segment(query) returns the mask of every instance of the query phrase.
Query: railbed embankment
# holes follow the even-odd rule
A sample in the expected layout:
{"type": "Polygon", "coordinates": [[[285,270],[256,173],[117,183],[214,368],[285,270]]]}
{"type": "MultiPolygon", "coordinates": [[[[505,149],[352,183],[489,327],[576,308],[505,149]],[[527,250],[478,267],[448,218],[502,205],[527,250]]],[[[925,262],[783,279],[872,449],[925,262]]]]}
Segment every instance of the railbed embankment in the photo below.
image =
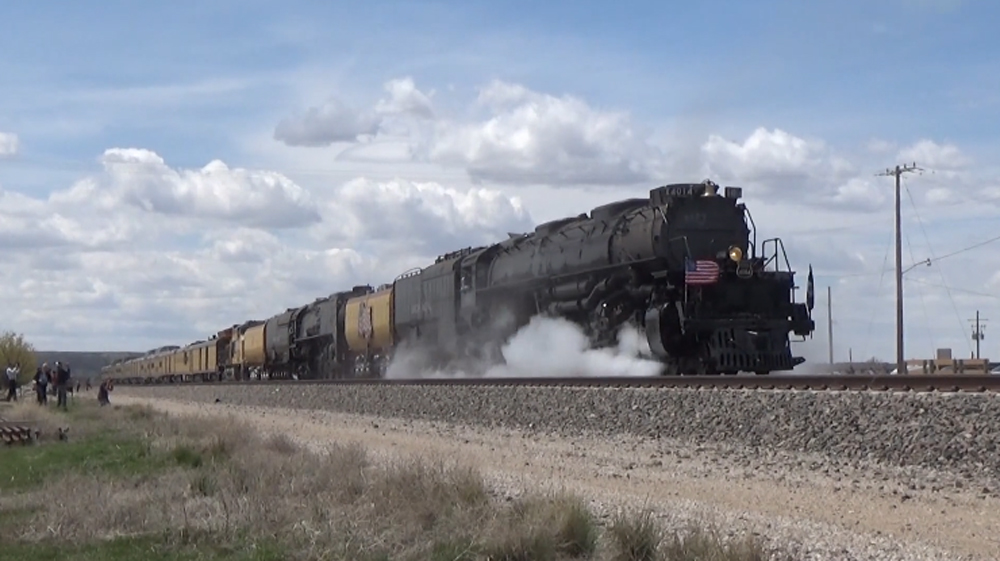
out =
{"type": "Polygon", "coordinates": [[[803,455],[818,459],[812,469],[869,468],[880,465],[912,471],[914,486],[976,487],[979,494],[996,495],[1000,485],[1000,396],[990,393],[910,393],[760,390],[703,390],[660,388],[503,387],[499,386],[318,385],[298,386],[293,383],[249,386],[133,386],[116,388],[116,392],[130,395],[207,402],[221,401],[234,404],[321,410],[406,419],[448,422],[556,433],[564,436],[624,434],[718,448],[739,454],[773,458],[792,454],[800,464],[803,455]],[[936,473],[928,479],[926,470],[936,473]]]}

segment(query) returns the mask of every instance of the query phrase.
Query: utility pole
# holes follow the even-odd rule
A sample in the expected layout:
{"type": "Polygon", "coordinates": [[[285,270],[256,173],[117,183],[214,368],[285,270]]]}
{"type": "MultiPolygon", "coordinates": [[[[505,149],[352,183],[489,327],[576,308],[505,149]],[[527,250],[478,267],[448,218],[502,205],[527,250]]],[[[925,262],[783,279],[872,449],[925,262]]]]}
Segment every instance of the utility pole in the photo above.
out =
{"type": "Polygon", "coordinates": [[[897,373],[902,376],[907,372],[904,353],[903,293],[902,282],[902,250],[900,182],[902,174],[919,170],[915,163],[911,165],[898,165],[893,169],[888,169],[878,176],[893,176],[895,180],[895,266],[896,288],[896,319],[897,373]]]}
{"type": "Polygon", "coordinates": [[[831,296],[831,287],[827,286],[828,316],[828,336],[829,358],[829,362],[832,366],[834,362],[833,341],[832,303],[831,296]]]}
{"type": "Polygon", "coordinates": [[[976,353],[975,358],[980,360],[980,343],[984,338],[983,328],[986,327],[980,323],[982,322],[989,321],[985,318],[980,318],[980,312],[977,310],[975,319],[970,321],[974,321],[974,329],[971,337],[976,341],[976,353]]]}

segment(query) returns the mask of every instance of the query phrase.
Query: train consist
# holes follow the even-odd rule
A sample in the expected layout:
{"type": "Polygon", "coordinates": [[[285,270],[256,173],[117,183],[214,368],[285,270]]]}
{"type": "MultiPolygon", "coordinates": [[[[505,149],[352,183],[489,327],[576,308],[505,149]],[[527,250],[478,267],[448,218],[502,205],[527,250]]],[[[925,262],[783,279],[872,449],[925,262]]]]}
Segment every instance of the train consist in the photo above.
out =
{"type": "Polygon", "coordinates": [[[804,337],[813,333],[814,286],[810,267],[804,304],[796,302],[794,275],[780,238],[771,238],[758,245],[755,226],[738,187],[720,187],[709,180],[694,184],[672,184],[652,189],[648,198],[625,199],[595,208],[591,212],[543,223],[530,233],[510,234],[508,239],[487,246],[467,248],[441,255],[429,266],[405,272],[388,284],[355,286],[263,320],[252,320],[223,329],[208,339],[182,346],[161,347],[135,358],[108,365],[102,374],[121,383],[171,382],[261,378],[335,378],[384,376],[393,354],[403,347],[420,349],[426,367],[482,364],[502,360],[499,350],[508,338],[538,314],[567,318],[582,327],[596,346],[614,345],[623,326],[632,325],[644,332],[653,355],[664,364],[664,374],[728,374],[790,370],[805,360],[792,354],[791,334],[804,337]]]}

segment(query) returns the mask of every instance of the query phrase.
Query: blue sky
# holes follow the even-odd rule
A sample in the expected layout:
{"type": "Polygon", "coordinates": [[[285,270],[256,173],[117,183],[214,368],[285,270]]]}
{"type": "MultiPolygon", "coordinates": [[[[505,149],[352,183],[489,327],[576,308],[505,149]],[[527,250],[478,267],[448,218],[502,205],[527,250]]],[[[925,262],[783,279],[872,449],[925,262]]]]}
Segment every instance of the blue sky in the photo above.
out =
{"type": "MultiPolygon", "coordinates": [[[[977,192],[1000,184],[991,157],[997,147],[1000,71],[994,26],[1000,6],[956,0],[889,0],[814,3],[786,1],[562,3],[518,2],[203,2],[3,3],[0,11],[0,132],[17,135],[18,153],[0,160],[0,189],[19,195],[17,216],[62,216],[60,245],[52,245],[83,284],[47,289],[65,291],[67,304],[7,320],[49,348],[142,348],[164,344],[138,326],[162,308],[189,322],[169,332],[194,339],[247,313],[268,314],[263,298],[278,308],[311,300],[316,294],[259,267],[251,270],[272,285],[253,287],[255,304],[232,309],[239,293],[213,288],[165,291],[146,305],[118,267],[129,262],[144,270],[159,250],[200,267],[218,266],[217,252],[255,238],[257,248],[271,245],[292,264],[333,247],[358,251],[351,266],[327,261],[330,283],[353,282],[367,274],[391,275],[393,240],[355,239],[340,226],[361,219],[360,213],[329,225],[349,182],[366,178],[389,190],[404,190],[435,216],[459,217],[468,190],[483,187],[524,202],[526,215],[508,204],[482,232],[549,219],[672,181],[699,180],[704,169],[759,190],[758,226],[793,239],[800,260],[817,265],[818,281],[844,293],[838,340],[891,359],[892,304],[862,284],[843,284],[879,269],[891,231],[891,202],[827,208],[819,201],[848,185],[889,195],[892,183],[872,175],[907,154],[922,154],[939,165],[935,175],[911,179],[917,206],[905,207],[915,259],[950,251],[990,236],[997,206],[976,203],[977,192]],[[491,118],[562,141],[569,130],[585,131],[607,166],[594,172],[613,173],[612,161],[627,159],[653,170],[647,181],[586,188],[556,169],[546,152],[524,154],[493,138],[519,166],[461,152],[469,139],[483,139],[491,118]],[[388,96],[387,83],[406,78],[434,113],[430,119],[402,110],[386,113],[375,139],[308,147],[275,139],[276,125],[337,98],[360,115],[388,96]],[[289,208],[324,207],[322,224],[299,228],[263,226],[225,201],[222,188],[190,175],[215,159],[235,168],[280,174],[296,185],[282,191],[289,208]],[[146,155],[133,156],[175,188],[176,200],[166,204],[163,185],[108,171],[100,161],[106,149],[148,150],[166,161],[162,168],[146,155]],[[81,293],[106,294],[114,319],[84,335],[47,329],[49,317],[91,313],[78,302],[81,293]],[[509,108],[491,108],[475,100],[494,81],[527,89],[509,108]],[[63,208],[48,198],[89,180],[96,190],[63,208]],[[159,196],[159,209],[136,211],[136,198],[159,196]],[[524,107],[549,108],[532,122],[524,107]],[[191,185],[203,186],[210,199],[196,200],[191,185]],[[425,158],[400,158],[406,150],[426,150],[425,158]],[[191,204],[192,215],[179,217],[180,203],[191,204]],[[860,332],[875,329],[877,344],[860,332]],[[351,155],[370,149],[367,161],[351,155]],[[295,199],[298,187],[312,200],[295,199]],[[758,127],[769,133],[750,141],[758,127]],[[579,130],[566,124],[579,116],[579,130]]],[[[987,248],[953,260],[954,267],[922,273],[925,293],[913,289],[913,348],[927,356],[935,346],[969,347],[957,318],[947,326],[930,326],[938,315],[967,317],[996,303],[993,296],[959,301],[925,283],[938,283],[991,295],[999,265],[983,255],[987,248]]],[[[20,272],[8,282],[37,282],[35,289],[10,289],[6,305],[30,306],[30,292],[51,281],[31,255],[11,247],[20,272]]],[[[467,217],[420,241],[421,250],[400,251],[416,260],[440,250],[476,222],[467,217]]],[[[233,278],[231,290],[247,290],[245,270],[214,268],[210,279],[233,278]]],[[[268,268],[278,262],[274,255],[259,256],[268,268]]]]}
{"type": "Polygon", "coordinates": [[[996,52],[991,24],[999,9],[988,3],[975,6],[957,1],[890,0],[881,2],[697,2],[549,3],[527,2],[364,2],[351,7],[325,2],[180,2],[164,4],[105,2],[98,6],[67,2],[58,4],[7,3],[0,10],[0,44],[9,55],[0,64],[6,82],[0,96],[7,109],[0,122],[19,133],[37,159],[88,160],[110,143],[154,144],[179,165],[197,165],[208,151],[223,157],[239,157],[229,131],[253,120],[285,111],[297,92],[296,75],[313,74],[360,96],[379,89],[382,82],[398,75],[414,75],[435,86],[454,84],[465,92],[494,77],[531,84],[534,89],[556,93],[571,92],[598,106],[624,108],[656,123],[693,113],[723,132],[776,117],[830,141],[863,142],[875,134],[911,138],[933,134],[991,144],[997,110],[996,52]]]}

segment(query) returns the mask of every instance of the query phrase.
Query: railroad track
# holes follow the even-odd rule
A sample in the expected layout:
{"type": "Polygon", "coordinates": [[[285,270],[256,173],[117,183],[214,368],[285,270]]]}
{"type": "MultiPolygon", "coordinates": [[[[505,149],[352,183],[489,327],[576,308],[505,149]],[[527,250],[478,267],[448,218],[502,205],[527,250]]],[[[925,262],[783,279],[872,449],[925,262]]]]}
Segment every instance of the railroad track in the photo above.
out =
{"type": "MultiPolygon", "coordinates": [[[[800,375],[758,376],[754,375],[724,376],[630,377],[501,378],[444,378],[370,379],[327,379],[305,380],[272,379],[237,381],[172,383],[166,382],[143,384],[138,386],[230,386],[253,385],[400,385],[423,386],[459,385],[468,386],[551,386],[657,388],[742,389],[785,390],[896,391],[921,392],[1000,392],[1000,376],[980,375],[951,375],[800,375]]],[[[136,387],[124,383],[121,387],[136,387]]]]}

